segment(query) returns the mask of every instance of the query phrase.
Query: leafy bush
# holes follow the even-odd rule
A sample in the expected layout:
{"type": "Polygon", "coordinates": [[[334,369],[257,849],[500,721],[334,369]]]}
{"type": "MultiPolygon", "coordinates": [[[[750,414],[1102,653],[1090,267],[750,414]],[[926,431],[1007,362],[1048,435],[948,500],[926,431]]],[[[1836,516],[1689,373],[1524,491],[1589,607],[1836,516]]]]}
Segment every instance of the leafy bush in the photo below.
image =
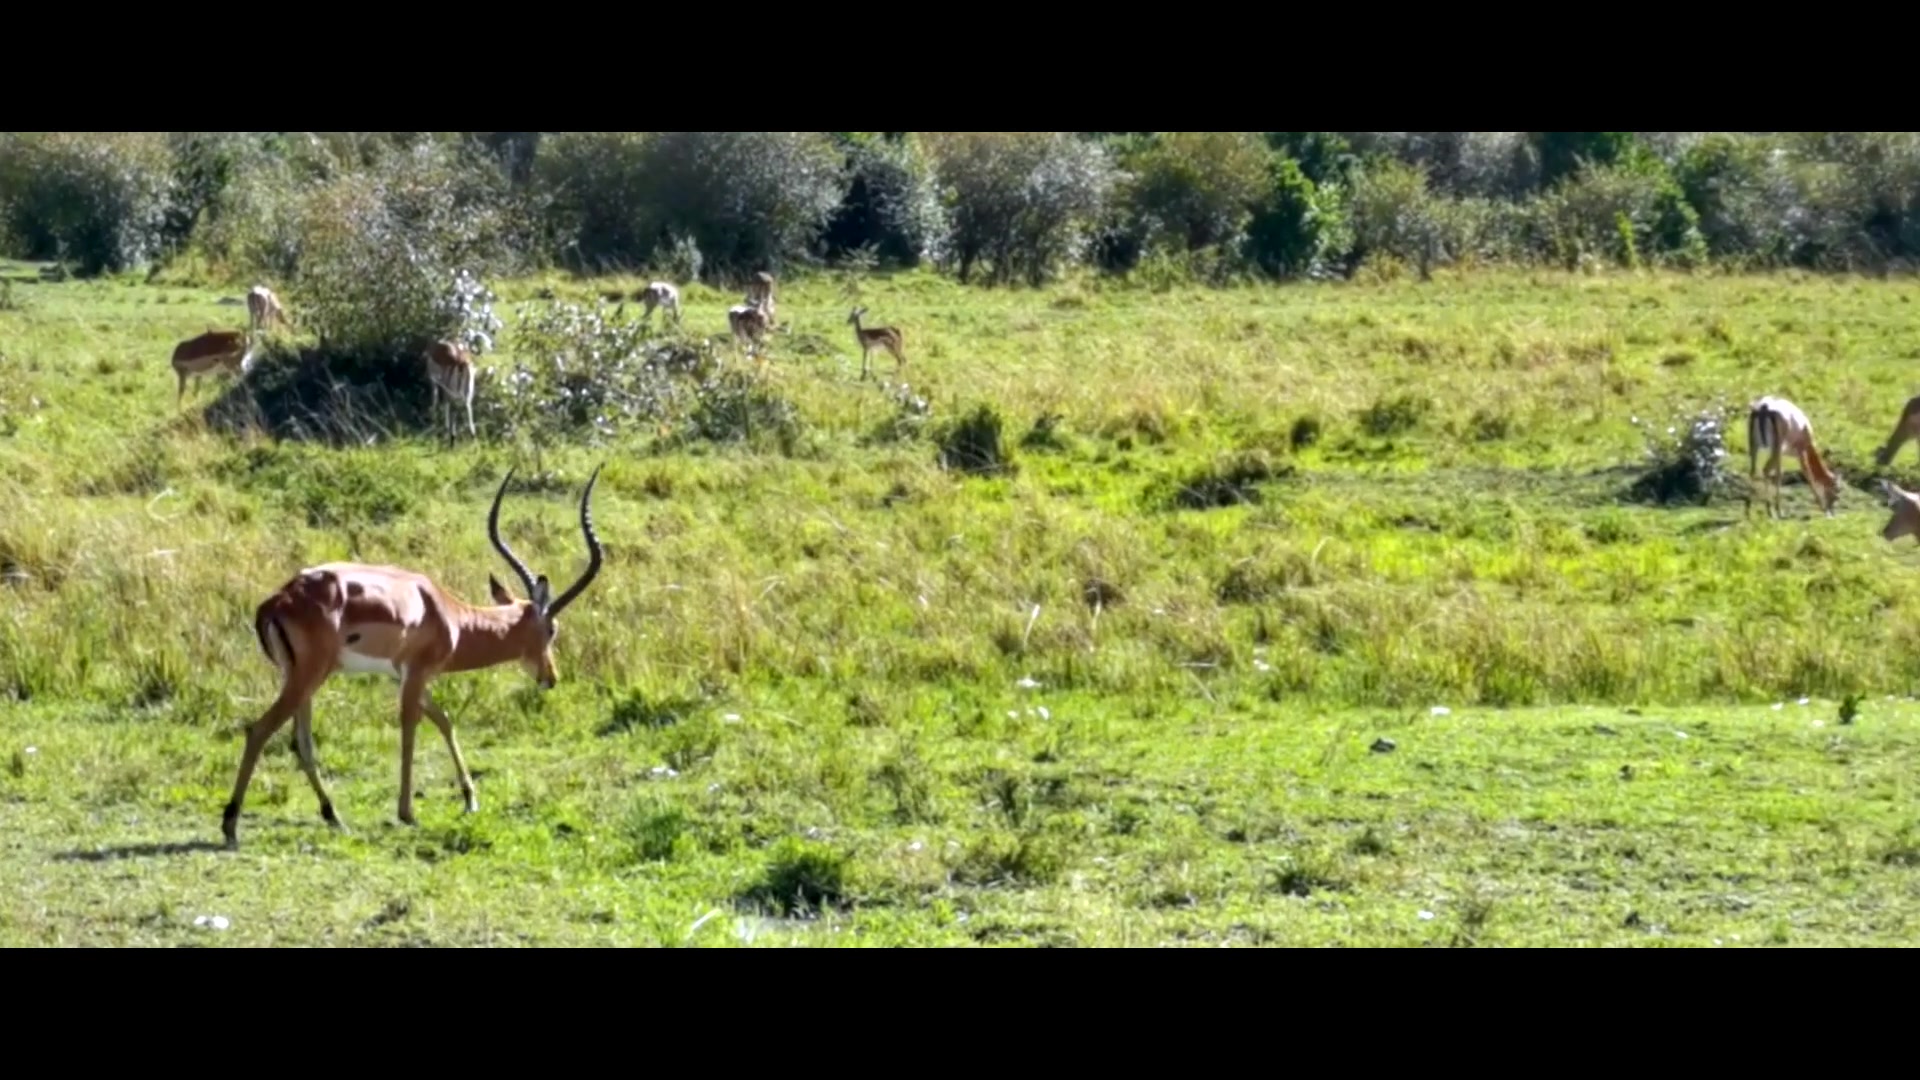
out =
{"type": "Polygon", "coordinates": [[[1493,198],[1516,198],[1540,186],[1541,168],[1539,154],[1528,132],[1346,132],[1353,145],[1375,161],[1386,159],[1425,169],[1435,191],[1448,195],[1493,198]]]}
{"type": "Polygon", "coordinates": [[[704,264],[736,277],[804,258],[846,195],[845,161],[830,140],[821,132],[564,132],[545,141],[537,172],[551,202],[554,233],[567,261],[589,269],[645,266],[678,240],[696,245],[704,264]]]}
{"type": "Polygon", "coordinates": [[[1632,422],[1646,441],[1647,468],[1629,489],[1630,499],[1661,505],[1682,502],[1704,505],[1723,489],[1730,477],[1726,442],[1728,427],[1741,414],[1722,401],[1682,417],[1663,429],[1634,417],[1632,422]]]}
{"type": "Polygon", "coordinates": [[[1920,132],[1816,132],[1794,134],[1786,149],[1791,161],[1796,204],[1789,224],[1795,240],[1796,261],[1827,268],[1884,267],[1890,259],[1920,257],[1920,132]]]}
{"type": "Polygon", "coordinates": [[[614,322],[603,307],[591,310],[571,304],[552,302],[526,310],[515,327],[514,362],[502,370],[479,412],[509,435],[524,435],[543,443],[576,439],[583,434],[609,436],[638,431],[718,442],[772,440],[789,453],[803,430],[798,411],[749,372],[730,369],[710,344],[673,337],[650,337],[638,322],[614,322]]]}
{"type": "Polygon", "coordinates": [[[433,184],[431,170],[424,176],[405,168],[395,171],[350,175],[319,188],[306,200],[302,220],[303,246],[299,282],[304,324],[320,336],[324,352],[391,359],[411,365],[432,340],[457,340],[478,356],[490,351],[502,323],[492,312],[493,295],[478,281],[475,271],[501,254],[484,208],[462,198],[456,188],[433,184]]]}
{"type": "Polygon", "coordinates": [[[1276,154],[1268,162],[1268,187],[1261,201],[1256,205],[1247,227],[1243,249],[1248,260],[1272,277],[1286,277],[1315,271],[1328,263],[1346,258],[1352,247],[1352,235],[1345,190],[1337,184],[1316,185],[1293,159],[1276,154]]]}
{"type": "Polygon", "coordinates": [[[905,442],[919,438],[927,430],[932,414],[931,403],[914,392],[909,384],[901,383],[887,388],[888,396],[894,407],[893,412],[868,435],[866,441],[869,445],[905,442]]]}
{"type": "Polygon", "coordinates": [[[1589,257],[1631,267],[1647,254],[1690,262],[1706,257],[1705,245],[1698,229],[1698,215],[1671,174],[1655,158],[1643,157],[1627,164],[1589,168],[1539,196],[1534,205],[1534,234],[1537,247],[1571,268],[1589,257]]]}
{"type": "Polygon", "coordinates": [[[24,258],[70,262],[83,276],[118,271],[149,262],[162,253],[174,184],[173,161],[164,132],[13,132],[0,134],[0,215],[9,248],[24,258]]]}
{"type": "Polygon", "coordinates": [[[1359,158],[1344,132],[1264,132],[1264,136],[1269,149],[1296,162],[1303,174],[1317,186],[1349,182],[1359,163],[1359,158]]]}
{"type": "Polygon", "coordinates": [[[1138,232],[1148,245],[1175,251],[1192,251],[1239,242],[1255,207],[1269,193],[1271,156],[1259,132],[1160,132],[1127,145],[1121,164],[1128,172],[1122,193],[1138,232]]]}
{"type": "Polygon", "coordinates": [[[1432,265],[1447,259],[1447,241],[1444,223],[1446,202],[1432,193],[1425,168],[1389,160],[1380,161],[1360,175],[1356,181],[1351,202],[1351,215],[1355,239],[1355,254],[1362,259],[1378,252],[1417,264],[1424,278],[1432,265]]]}
{"type": "Polygon", "coordinates": [[[1796,215],[1797,193],[1783,156],[1770,141],[1740,132],[1710,132],[1682,152],[1675,169],[1676,181],[1698,215],[1700,229],[1710,255],[1766,264],[1789,260],[1793,253],[1792,223],[1796,215]]]}
{"type": "Polygon", "coordinates": [[[973,269],[984,263],[991,267],[991,280],[1003,284],[1019,276],[1036,285],[1047,279],[1064,262],[1082,258],[1089,250],[1096,226],[1118,180],[1116,171],[1103,146],[1070,132],[924,132],[939,178],[951,224],[951,250],[962,281],[970,280],[973,269]]]}
{"type": "Polygon", "coordinates": [[[303,202],[308,192],[295,164],[283,155],[261,154],[241,162],[213,197],[203,222],[195,232],[195,244],[214,259],[236,269],[273,282],[290,281],[297,275],[304,249],[303,202]]]}
{"type": "Polygon", "coordinates": [[[932,166],[918,140],[910,132],[897,141],[870,136],[852,140],[847,151],[850,185],[845,199],[829,224],[824,239],[828,253],[843,256],[859,251],[869,251],[877,262],[911,268],[924,260],[943,261],[948,227],[932,166]]]}
{"type": "Polygon", "coordinates": [[[1543,185],[1551,186],[1590,167],[1607,166],[1625,160],[1638,143],[1633,132],[1531,132],[1531,140],[1540,162],[1540,180],[1543,185]]]}

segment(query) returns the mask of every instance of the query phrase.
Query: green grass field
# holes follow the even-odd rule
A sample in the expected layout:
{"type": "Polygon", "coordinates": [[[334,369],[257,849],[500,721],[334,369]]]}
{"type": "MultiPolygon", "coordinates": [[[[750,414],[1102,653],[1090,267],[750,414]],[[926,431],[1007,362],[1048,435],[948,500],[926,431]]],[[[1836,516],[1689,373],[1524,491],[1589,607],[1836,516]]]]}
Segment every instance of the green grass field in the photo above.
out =
{"type": "MultiPolygon", "coordinates": [[[[133,281],[33,284],[31,267],[0,266],[0,309],[0,827],[0,945],[1255,945],[1904,945],[1920,888],[1920,549],[1885,544],[1878,476],[1920,484],[1920,453],[1878,470],[1872,458],[1920,381],[1920,283],[1837,278],[1486,273],[1440,280],[1155,293],[1078,280],[1040,292],[967,290],[928,275],[786,284],[770,376],[806,422],[792,448],[657,450],[653,435],[547,451],[420,438],[344,451],[226,439],[174,400],[173,343],[246,316],[215,292],[133,281]],[[242,736],[278,688],[252,634],[253,607],[304,566],[345,557],[415,567],[476,602],[504,567],[485,540],[485,510],[509,466],[545,481],[508,495],[503,532],[535,569],[567,582],[585,565],[572,500],[604,459],[596,518],[610,564],[560,636],[561,688],[543,697],[517,669],[450,678],[437,685],[479,782],[482,813],[463,817],[446,748],[425,728],[416,761],[420,829],[397,826],[397,687],[337,677],[315,701],[319,759],[351,835],[328,832],[282,734],[253,782],[238,854],[215,849],[242,736]],[[1742,489],[1705,507],[1651,507],[1624,499],[1646,456],[1635,417],[1664,429],[1680,410],[1770,393],[1802,404],[1848,488],[1828,521],[1789,462],[1788,521],[1743,520],[1742,489]],[[847,310],[905,330],[912,392],[933,403],[929,431],[914,432],[885,386],[862,382],[847,310]],[[976,478],[942,470],[931,431],[985,403],[1003,417],[1015,473],[976,478]]],[[[731,294],[687,289],[687,332],[724,337],[731,294]]],[[[502,286],[513,303],[546,286],[586,299],[609,285],[554,280],[502,286]]],[[[1745,431],[1729,440],[1744,476],[1745,431]]]]}

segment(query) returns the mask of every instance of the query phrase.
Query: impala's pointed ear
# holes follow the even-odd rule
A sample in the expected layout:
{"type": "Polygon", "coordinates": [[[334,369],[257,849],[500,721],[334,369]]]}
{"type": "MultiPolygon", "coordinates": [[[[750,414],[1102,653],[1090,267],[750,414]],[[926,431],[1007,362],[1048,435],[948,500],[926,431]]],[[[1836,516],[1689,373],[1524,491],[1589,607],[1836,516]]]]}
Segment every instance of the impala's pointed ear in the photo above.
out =
{"type": "Polygon", "coordinates": [[[489,574],[489,585],[492,597],[496,604],[502,606],[511,606],[515,601],[511,594],[496,577],[489,574]]]}
{"type": "Polygon", "coordinates": [[[537,610],[544,612],[548,610],[553,600],[550,580],[542,574],[536,581],[532,600],[537,610]]]}

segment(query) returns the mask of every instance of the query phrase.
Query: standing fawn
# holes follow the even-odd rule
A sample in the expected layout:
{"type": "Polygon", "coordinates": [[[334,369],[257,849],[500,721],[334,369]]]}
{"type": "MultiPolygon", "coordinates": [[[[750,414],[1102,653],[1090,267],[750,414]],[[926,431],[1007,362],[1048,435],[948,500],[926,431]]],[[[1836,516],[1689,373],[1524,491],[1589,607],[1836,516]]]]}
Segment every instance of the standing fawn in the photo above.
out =
{"type": "Polygon", "coordinates": [[[869,377],[871,353],[877,348],[884,348],[897,360],[896,373],[908,363],[904,351],[904,341],[902,331],[892,327],[863,328],[861,321],[868,309],[862,307],[852,311],[847,322],[855,328],[857,342],[863,352],[862,381],[869,377]]]}
{"type": "Polygon", "coordinates": [[[182,404],[189,379],[203,376],[222,369],[244,376],[250,372],[255,359],[253,336],[247,331],[210,331],[178,344],[170,362],[179,379],[176,407],[182,404]]]}
{"type": "Polygon", "coordinates": [[[467,350],[457,343],[441,340],[430,345],[424,355],[430,382],[434,391],[434,403],[437,407],[444,395],[447,434],[450,441],[457,437],[453,408],[456,401],[464,407],[470,436],[477,437],[473,418],[472,403],[475,387],[475,371],[471,356],[467,350]]]}
{"type": "MultiPolygon", "coordinates": [[[[1759,472],[1759,456],[1765,450],[1769,455],[1766,471],[1771,487],[1770,516],[1781,517],[1782,455],[1791,455],[1799,461],[1820,506],[1828,517],[1833,517],[1841,479],[1828,468],[1816,447],[1811,424],[1804,412],[1790,402],[1776,397],[1763,397],[1751,407],[1749,418],[1750,478],[1757,479],[1759,472]]],[[[1751,515],[1751,495],[1748,500],[1747,517],[1751,515]]]]}
{"type": "Polygon", "coordinates": [[[650,322],[657,308],[665,307],[673,319],[676,325],[680,324],[682,317],[680,293],[676,286],[663,282],[654,282],[635,295],[634,299],[644,305],[643,322],[650,322]]]}
{"type": "Polygon", "coordinates": [[[288,316],[276,295],[265,285],[257,285],[250,290],[247,297],[252,332],[270,331],[275,324],[282,323],[292,326],[294,321],[288,316]]]}
{"type": "Polygon", "coordinates": [[[1877,463],[1882,467],[1888,466],[1906,444],[1920,438],[1920,397],[1916,397],[1907,403],[1892,436],[1886,445],[1876,455],[1877,463]]]}

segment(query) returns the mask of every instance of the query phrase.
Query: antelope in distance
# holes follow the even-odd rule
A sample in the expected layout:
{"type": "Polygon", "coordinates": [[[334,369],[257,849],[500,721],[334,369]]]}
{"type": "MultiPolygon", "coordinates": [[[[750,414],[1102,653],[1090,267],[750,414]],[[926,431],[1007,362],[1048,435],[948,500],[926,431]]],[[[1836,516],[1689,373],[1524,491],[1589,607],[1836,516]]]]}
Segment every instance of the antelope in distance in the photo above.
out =
{"type": "Polygon", "coordinates": [[[669,283],[661,282],[653,282],[644,289],[634,295],[634,299],[644,305],[643,322],[650,322],[657,308],[666,307],[676,326],[682,322],[682,314],[680,293],[677,287],[669,283]]]}
{"type": "Polygon", "coordinates": [[[535,577],[500,536],[497,518],[514,471],[507,473],[488,518],[488,539],[527,590],[527,599],[518,599],[489,574],[493,606],[472,606],[428,576],[396,567],[338,563],[306,569],[258,606],[254,626],[261,649],[281,673],[282,689],[264,714],[246,729],[246,742],[232,798],[223,815],[223,833],[229,850],[238,850],[238,822],[250,782],[266,743],[291,719],[296,754],[320,805],[321,816],[335,831],[346,832],[319,772],[312,735],[312,697],[335,674],[388,676],[400,682],[401,762],[398,820],[409,827],[417,824],[413,808],[413,764],[417,730],[423,715],[435,724],[451,752],[467,814],[478,813],[478,798],[450,719],[433,699],[429,685],[443,676],[519,663],[545,692],[559,681],[553,653],[561,615],[591,587],[603,567],[603,550],[592,523],[592,497],[601,469],[596,468],[580,501],[580,523],[591,561],[581,579],[556,599],[547,576],[535,577]]]}
{"type": "MultiPolygon", "coordinates": [[[[1772,489],[1768,505],[1770,516],[1781,517],[1782,454],[1792,455],[1798,460],[1822,510],[1832,518],[1841,479],[1829,469],[1817,449],[1811,424],[1805,413],[1789,401],[1769,396],[1761,399],[1751,407],[1749,417],[1750,479],[1758,480],[1759,456],[1764,451],[1770,455],[1765,469],[1772,489]]],[[[1752,499],[1749,495],[1746,516],[1751,517],[1752,499]]]]}
{"type": "Polygon", "coordinates": [[[728,315],[730,328],[736,341],[751,356],[759,357],[759,349],[771,328],[771,318],[764,309],[755,306],[741,305],[729,309],[728,315]]]}
{"type": "Polygon", "coordinates": [[[293,322],[272,290],[263,285],[257,285],[249,291],[246,300],[249,312],[251,328],[254,333],[271,330],[275,325],[283,323],[292,326],[293,322]]]}
{"type": "Polygon", "coordinates": [[[760,309],[765,315],[768,331],[771,332],[777,324],[777,303],[775,295],[775,278],[765,271],[756,273],[749,283],[746,299],[746,305],[760,309]]]}
{"type": "Polygon", "coordinates": [[[188,381],[224,369],[244,377],[249,374],[255,361],[254,340],[251,332],[210,330],[205,333],[180,343],[173,353],[171,364],[179,379],[176,408],[183,403],[188,381]]]}
{"type": "Polygon", "coordinates": [[[453,410],[456,402],[464,407],[470,437],[478,437],[473,418],[472,405],[475,388],[475,370],[470,353],[462,346],[454,342],[443,340],[431,343],[424,355],[436,407],[445,399],[446,430],[450,441],[458,438],[453,410]]]}
{"type": "Polygon", "coordinates": [[[1920,397],[1916,397],[1907,403],[1892,436],[1886,445],[1876,453],[1877,464],[1883,468],[1889,465],[1909,441],[1920,440],[1920,397]]]}
{"type": "Polygon", "coordinates": [[[864,328],[861,321],[868,310],[862,307],[851,311],[848,323],[855,328],[857,342],[863,352],[862,381],[869,377],[871,353],[878,348],[884,348],[897,360],[896,373],[907,364],[907,359],[904,353],[904,339],[901,331],[893,327],[864,328]]]}

